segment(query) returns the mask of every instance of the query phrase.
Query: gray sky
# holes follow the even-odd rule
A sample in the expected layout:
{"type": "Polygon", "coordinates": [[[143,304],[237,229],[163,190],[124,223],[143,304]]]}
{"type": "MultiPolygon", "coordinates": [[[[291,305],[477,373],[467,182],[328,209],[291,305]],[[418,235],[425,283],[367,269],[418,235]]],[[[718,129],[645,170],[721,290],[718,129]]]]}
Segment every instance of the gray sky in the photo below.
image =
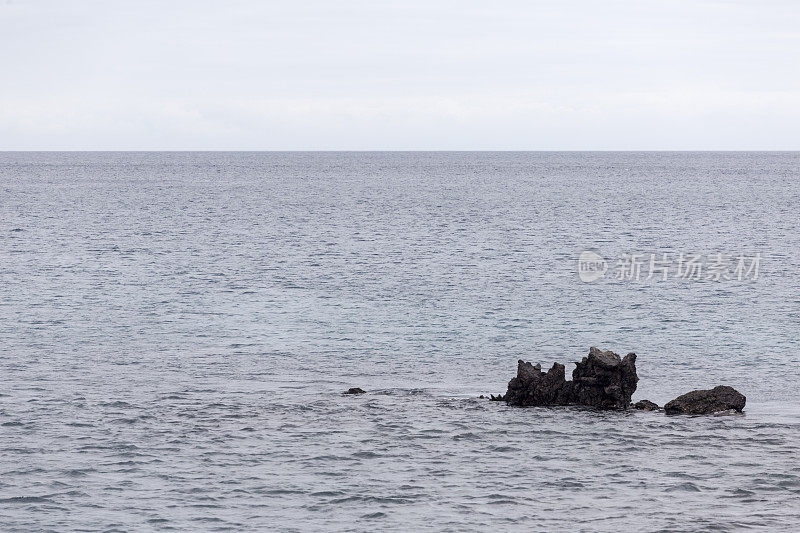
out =
{"type": "Polygon", "coordinates": [[[164,0],[0,0],[0,149],[289,149],[518,149],[523,150],[620,149],[800,149],[800,2],[788,1],[442,1],[164,0]]]}

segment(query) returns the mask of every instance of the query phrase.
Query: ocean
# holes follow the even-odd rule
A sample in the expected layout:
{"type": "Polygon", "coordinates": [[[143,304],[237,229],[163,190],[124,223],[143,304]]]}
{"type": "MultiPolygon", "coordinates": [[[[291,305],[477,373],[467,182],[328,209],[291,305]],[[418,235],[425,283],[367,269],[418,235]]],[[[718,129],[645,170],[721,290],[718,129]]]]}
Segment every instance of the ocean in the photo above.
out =
{"type": "Polygon", "coordinates": [[[67,153],[3,152],[0,156],[0,525],[2,531],[258,530],[499,531],[732,531],[754,528],[792,532],[800,521],[800,226],[800,153],[771,152],[293,152],[67,153]],[[748,397],[743,415],[689,417],[637,411],[595,411],[579,407],[513,408],[478,396],[504,393],[520,359],[571,368],[592,347],[637,355],[638,388],[633,397],[663,403],[692,389],[731,385],[748,397]],[[585,281],[577,261],[587,252],[602,276],[585,281]],[[363,387],[364,395],[341,395],[350,387],[363,387]]]}

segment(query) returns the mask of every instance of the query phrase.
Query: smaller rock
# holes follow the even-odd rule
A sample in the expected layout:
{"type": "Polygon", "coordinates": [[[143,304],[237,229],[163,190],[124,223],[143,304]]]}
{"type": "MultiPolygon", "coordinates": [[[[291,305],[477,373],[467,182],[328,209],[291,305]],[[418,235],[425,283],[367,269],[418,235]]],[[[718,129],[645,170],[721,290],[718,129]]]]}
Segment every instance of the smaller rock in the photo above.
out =
{"type": "Polygon", "coordinates": [[[502,395],[496,395],[498,396],[492,395],[490,393],[490,401],[505,401],[505,397],[502,395]]]}
{"type": "Polygon", "coordinates": [[[346,392],[342,393],[345,394],[365,394],[363,393],[367,392],[360,388],[356,387],[348,389],[346,392]]]}
{"type": "Polygon", "coordinates": [[[652,411],[656,411],[661,408],[655,403],[651,401],[647,400],[640,400],[633,405],[634,409],[641,410],[652,411]]]}
{"type": "Polygon", "coordinates": [[[746,397],[731,387],[727,386],[718,386],[710,390],[696,390],[685,394],[667,403],[664,407],[667,414],[712,414],[724,411],[733,410],[741,412],[746,402],[746,397]]]}

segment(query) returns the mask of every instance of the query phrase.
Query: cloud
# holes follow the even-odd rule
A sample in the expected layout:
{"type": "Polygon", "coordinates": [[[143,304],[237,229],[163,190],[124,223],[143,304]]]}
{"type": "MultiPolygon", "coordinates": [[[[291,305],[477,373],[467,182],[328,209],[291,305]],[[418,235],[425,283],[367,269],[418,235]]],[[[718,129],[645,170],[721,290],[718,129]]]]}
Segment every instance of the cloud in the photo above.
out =
{"type": "Polygon", "coordinates": [[[123,1],[74,3],[26,1],[0,6],[0,45],[9,53],[0,90],[0,147],[7,149],[777,149],[799,148],[800,76],[793,66],[800,47],[800,18],[791,3],[703,2],[667,5],[636,2],[503,2],[491,8],[480,2],[262,2],[239,0],[228,3],[123,1]]]}

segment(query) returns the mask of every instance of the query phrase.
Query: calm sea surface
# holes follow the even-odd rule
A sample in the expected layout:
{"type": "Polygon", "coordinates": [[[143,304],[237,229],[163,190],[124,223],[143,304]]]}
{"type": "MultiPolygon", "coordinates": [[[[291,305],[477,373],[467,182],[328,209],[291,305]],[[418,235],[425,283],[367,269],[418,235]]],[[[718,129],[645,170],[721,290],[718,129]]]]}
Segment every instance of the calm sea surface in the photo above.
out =
{"type": "Polygon", "coordinates": [[[0,529],[4,531],[227,530],[514,530],[573,531],[796,530],[800,518],[800,153],[0,153],[0,529]],[[476,396],[504,392],[519,359],[572,364],[592,347],[637,353],[640,382],[634,398],[664,402],[693,389],[728,383],[748,396],[744,416],[672,417],[650,412],[595,412],[573,408],[511,408],[476,396]],[[761,256],[759,276],[726,281],[647,278],[649,253],[761,256]],[[579,281],[576,258],[591,249],[609,261],[607,276],[589,284],[579,281]],[[617,260],[624,253],[644,253],[641,279],[615,279],[617,260]],[[360,397],[339,394],[353,385],[369,391],[360,397]]]}

